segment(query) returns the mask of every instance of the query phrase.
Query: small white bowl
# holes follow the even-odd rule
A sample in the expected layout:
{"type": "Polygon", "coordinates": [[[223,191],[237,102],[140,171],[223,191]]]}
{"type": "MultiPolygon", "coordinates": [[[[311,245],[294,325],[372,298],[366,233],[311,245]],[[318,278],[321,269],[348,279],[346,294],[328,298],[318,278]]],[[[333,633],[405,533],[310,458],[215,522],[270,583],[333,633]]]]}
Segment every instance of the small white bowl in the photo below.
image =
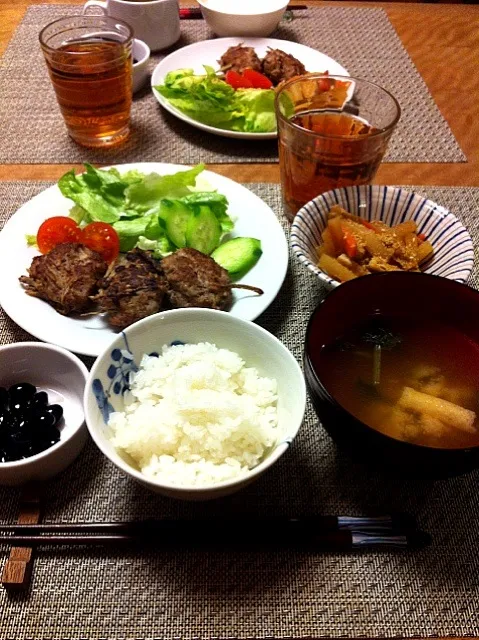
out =
{"type": "Polygon", "coordinates": [[[254,323],[237,318],[226,312],[196,308],[189,308],[163,312],[139,321],[129,327],[117,337],[104,353],[99,356],[92,368],[85,391],[84,407],[87,426],[94,441],[107,458],[126,474],[152,491],[171,497],[188,500],[204,500],[228,495],[251,483],[275,463],[290,446],[302,422],[305,409],[306,395],[305,383],[301,369],[294,357],[280,341],[267,331],[254,323]],[[181,486],[163,483],[147,477],[127,462],[114,448],[109,438],[108,418],[111,411],[122,411],[124,406],[124,387],[130,371],[138,366],[143,355],[160,352],[163,345],[169,345],[177,340],[186,343],[209,342],[238,353],[245,361],[247,366],[256,367],[261,375],[276,379],[278,384],[278,442],[263,461],[244,477],[206,486],[181,486]]]}
{"type": "Polygon", "coordinates": [[[417,223],[418,233],[424,233],[433,246],[434,254],[425,266],[424,273],[445,277],[463,283],[467,281],[473,266],[474,256],[473,244],[470,235],[463,225],[449,210],[418,194],[397,187],[364,185],[340,188],[329,191],[315,198],[300,209],[294,218],[291,229],[290,244],[299,261],[318,277],[328,289],[341,285],[317,266],[318,257],[317,249],[322,243],[321,235],[327,224],[327,215],[333,205],[338,204],[349,212],[368,221],[379,220],[390,226],[412,219],[417,223]]]}
{"type": "Polygon", "coordinates": [[[134,62],[133,64],[132,81],[132,92],[135,93],[143,86],[148,76],[148,62],[150,58],[150,49],[146,43],[138,39],[133,39],[132,54],[134,62]]]}
{"type": "Polygon", "coordinates": [[[223,37],[231,36],[246,37],[267,37],[275,30],[282,18],[289,0],[198,0],[204,19],[216,35],[223,37]]]}
{"type": "Polygon", "coordinates": [[[19,485],[29,482],[45,480],[59,473],[68,467],[80,453],[88,438],[88,432],[85,425],[82,401],[88,371],[85,365],[75,356],[63,348],[41,342],[21,342],[0,347],[0,386],[7,387],[22,382],[28,382],[36,386],[39,391],[47,391],[50,404],[60,404],[63,409],[63,420],[60,427],[61,435],[60,441],[48,449],[31,457],[17,461],[0,463],[0,485],[19,485]]]}

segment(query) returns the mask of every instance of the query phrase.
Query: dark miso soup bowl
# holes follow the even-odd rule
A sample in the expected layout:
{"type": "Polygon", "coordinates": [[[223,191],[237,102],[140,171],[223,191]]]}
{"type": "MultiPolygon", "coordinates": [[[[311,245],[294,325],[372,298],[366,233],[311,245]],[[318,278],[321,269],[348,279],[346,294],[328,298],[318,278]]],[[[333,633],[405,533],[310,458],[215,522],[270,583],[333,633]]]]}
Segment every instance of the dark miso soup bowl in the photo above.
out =
{"type": "Polygon", "coordinates": [[[436,478],[462,474],[479,466],[479,446],[463,449],[440,449],[400,441],[379,432],[356,418],[339,404],[325,387],[318,372],[322,347],[340,336],[357,323],[375,313],[387,315],[402,315],[414,319],[437,319],[461,331],[473,341],[479,343],[479,293],[466,285],[441,277],[414,272],[390,272],[365,276],[346,282],[329,293],[313,312],[307,327],[304,352],[304,369],[307,386],[314,408],[324,427],[340,447],[347,448],[354,458],[391,471],[436,478]]]}

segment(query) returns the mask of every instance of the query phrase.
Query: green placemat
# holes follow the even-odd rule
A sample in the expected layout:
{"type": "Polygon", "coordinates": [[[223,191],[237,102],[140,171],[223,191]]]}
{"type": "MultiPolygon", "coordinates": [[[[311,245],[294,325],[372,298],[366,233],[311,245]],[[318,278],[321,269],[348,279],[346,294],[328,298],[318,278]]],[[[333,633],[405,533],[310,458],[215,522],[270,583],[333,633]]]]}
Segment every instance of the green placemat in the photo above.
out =
{"type": "MultiPolygon", "coordinates": [[[[136,548],[116,549],[39,550],[30,593],[10,596],[0,590],[0,637],[11,639],[167,639],[347,637],[477,636],[479,629],[477,606],[479,598],[479,512],[478,471],[459,478],[420,484],[383,475],[354,462],[338,450],[319,424],[309,403],[305,421],[291,448],[268,473],[246,489],[230,497],[207,503],[184,503],[157,496],[121,475],[91,443],[68,470],[47,484],[44,520],[84,522],[153,517],[202,517],[316,514],[360,514],[372,510],[380,512],[407,511],[417,516],[420,526],[433,535],[433,544],[420,552],[398,553],[338,554],[197,552],[186,549],[175,552],[136,548]]],[[[312,275],[293,258],[281,293],[258,321],[282,340],[300,361],[307,318],[324,292],[312,275]]],[[[474,239],[479,240],[479,188],[414,188],[450,209],[465,223],[474,239]]],[[[50,183],[0,182],[0,221],[4,221],[23,203],[50,183]]],[[[18,510],[19,489],[0,488],[1,520],[13,521],[18,510]]],[[[252,183],[249,187],[281,215],[281,200],[278,185],[252,183]]],[[[0,343],[30,338],[4,315],[0,316],[0,343]]],[[[470,284],[478,285],[476,267],[470,284]]]]}

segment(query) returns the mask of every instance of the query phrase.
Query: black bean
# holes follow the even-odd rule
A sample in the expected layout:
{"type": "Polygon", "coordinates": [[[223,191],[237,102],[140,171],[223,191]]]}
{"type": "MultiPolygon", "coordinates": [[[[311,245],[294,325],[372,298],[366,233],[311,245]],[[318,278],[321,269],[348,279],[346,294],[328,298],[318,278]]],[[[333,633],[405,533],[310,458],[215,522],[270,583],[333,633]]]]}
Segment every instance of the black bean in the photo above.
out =
{"type": "Polygon", "coordinates": [[[11,416],[16,417],[23,416],[28,409],[28,404],[24,404],[19,402],[14,402],[16,403],[10,403],[10,405],[9,412],[11,416]]]}
{"type": "Polygon", "coordinates": [[[47,440],[39,440],[35,442],[33,446],[35,454],[39,453],[48,449],[52,447],[55,442],[47,440]]]}
{"type": "Polygon", "coordinates": [[[19,414],[15,414],[10,411],[6,411],[2,416],[1,423],[1,429],[8,433],[9,433],[16,428],[19,421],[23,417],[19,414]]]}
{"type": "Polygon", "coordinates": [[[30,433],[32,430],[32,424],[31,417],[27,415],[27,416],[24,415],[19,417],[12,426],[17,432],[17,430],[22,433],[30,433]]]}
{"type": "Polygon", "coordinates": [[[35,428],[44,429],[48,429],[46,428],[52,427],[56,424],[56,420],[53,414],[49,413],[45,410],[42,410],[42,412],[38,411],[35,414],[33,421],[35,425],[35,428]]]}
{"type": "Polygon", "coordinates": [[[37,392],[33,397],[30,402],[31,407],[35,407],[39,406],[43,407],[48,405],[48,395],[46,392],[42,391],[43,392],[37,392]]]}
{"type": "Polygon", "coordinates": [[[20,446],[24,445],[31,444],[31,439],[28,433],[22,430],[18,430],[13,432],[10,436],[10,443],[14,445],[20,446]]]}
{"type": "Polygon", "coordinates": [[[0,414],[0,432],[7,428],[10,422],[10,414],[8,411],[4,411],[6,412],[0,414]]]}
{"type": "Polygon", "coordinates": [[[30,457],[36,454],[37,452],[36,447],[32,444],[34,443],[29,443],[29,444],[23,447],[20,453],[20,458],[18,459],[25,459],[30,457]]]}
{"type": "Polygon", "coordinates": [[[55,445],[60,439],[60,433],[56,427],[50,427],[44,431],[41,438],[40,437],[39,442],[43,442],[48,443],[49,447],[55,445]]]}
{"type": "Polygon", "coordinates": [[[19,403],[26,404],[32,399],[36,392],[36,387],[31,384],[26,382],[22,382],[11,386],[8,391],[12,403],[19,403]]]}
{"type": "Polygon", "coordinates": [[[10,387],[7,392],[6,388],[0,387],[0,463],[23,459],[37,454],[51,447],[59,441],[61,437],[60,433],[56,426],[63,416],[63,408],[56,404],[48,405],[48,394],[44,392],[37,392],[36,387],[26,382],[21,382],[10,387]]]}
{"type": "Polygon", "coordinates": [[[7,462],[11,461],[11,458],[7,450],[5,449],[1,449],[0,452],[0,463],[3,462],[7,462]]]}
{"type": "Polygon", "coordinates": [[[46,412],[47,413],[52,414],[55,419],[54,425],[55,424],[59,422],[63,415],[63,409],[60,405],[56,404],[52,404],[47,407],[46,412]]]}
{"type": "Polygon", "coordinates": [[[9,398],[7,389],[3,387],[0,387],[0,412],[9,407],[8,406],[9,398]]]}

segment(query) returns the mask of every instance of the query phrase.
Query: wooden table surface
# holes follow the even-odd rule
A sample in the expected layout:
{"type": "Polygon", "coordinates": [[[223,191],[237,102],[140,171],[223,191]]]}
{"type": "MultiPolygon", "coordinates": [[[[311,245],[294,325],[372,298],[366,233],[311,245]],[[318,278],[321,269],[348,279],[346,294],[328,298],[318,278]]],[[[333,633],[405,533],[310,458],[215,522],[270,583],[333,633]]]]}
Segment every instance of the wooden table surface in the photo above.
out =
{"type": "MultiPolygon", "coordinates": [[[[384,184],[409,184],[459,186],[479,186],[479,119],[478,115],[479,93],[479,6],[454,4],[425,4],[406,2],[343,2],[342,5],[383,7],[416,66],[426,83],[433,97],[467,157],[467,163],[448,164],[432,163],[388,163],[381,166],[375,181],[384,184]]],[[[34,4],[83,4],[77,0],[42,0],[38,2],[23,0],[0,0],[0,55],[4,52],[27,7],[34,4]]],[[[244,182],[266,181],[279,182],[279,170],[276,164],[261,164],[225,165],[208,165],[214,171],[244,182]]],[[[0,180],[31,179],[54,180],[64,173],[71,165],[52,164],[48,165],[0,165],[0,180]]],[[[339,3],[310,0],[306,4],[314,5],[325,4],[333,5],[339,3]]],[[[195,2],[181,0],[182,5],[191,6],[195,2]]]]}
{"type": "MultiPolygon", "coordinates": [[[[479,93],[479,5],[402,3],[386,2],[343,2],[342,5],[383,7],[412,59],[426,83],[434,99],[467,157],[468,163],[387,163],[380,166],[375,182],[383,184],[408,184],[472,186],[479,186],[479,119],[478,115],[479,93]]],[[[224,165],[208,165],[214,171],[243,182],[267,181],[279,182],[278,164],[262,164],[224,165]]],[[[0,55],[2,54],[28,6],[37,3],[27,0],[0,0],[0,55]]],[[[0,165],[0,180],[27,179],[56,179],[72,165],[47,165],[0,165]]],[[[78,0],[41,0],[41,4],[83,4],[78,0]]],[[[334,2],[323,3],[318,0],[308,0],[309,5],[338,4],[334,2]]],[[[194,4],[194,0],[180,0],[186,6],[194,4]]]]}

